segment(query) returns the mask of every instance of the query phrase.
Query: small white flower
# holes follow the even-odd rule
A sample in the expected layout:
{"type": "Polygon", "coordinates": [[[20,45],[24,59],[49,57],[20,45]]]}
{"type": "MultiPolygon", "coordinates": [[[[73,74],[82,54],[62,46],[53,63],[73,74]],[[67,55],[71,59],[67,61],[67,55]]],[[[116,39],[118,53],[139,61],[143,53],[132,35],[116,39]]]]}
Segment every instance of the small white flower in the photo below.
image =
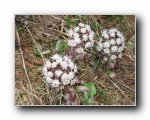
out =
{"type": "Polygon", "coordinates": [[[89,35],[89,39],[92,40],[93,40],[94,36],[94,32],[92,30],[89,35]]]}
{"type": "Polygon", "coordinates": [[[83,48],[79,47],[81,48],[77,48],[75,51],[80,54],[80,53],[83,54],[84,52],[83,48]]]}
{"type": "Polygon", "coordinates": [[[81,33],[84,33],[82,34],[86,33],[86,29],[85,28],[81,28],[81,33]]]}
{"type": "Polygon", "coordinates": [[[118,48],[117,46],[112,46],[111,49],[112,52],[116,52],[118,48]]]}
{"type": "Polygon", "coordinates": [[[53,74],[50,70],[47,74],[47,76],[51,78],[52,76],[53,78],[53,74]]]}
{"type": "Polygon", "coordinates": [[[100,51],[103,49],[103,44],[100,42],[98,42],[98,45],[97,50],[100,51]]]}
{"type": "Polygon", "coordinates": [[[73,35],[74,39],[79,38],[79,34],[78,33],[74,33],[73,35]]]}
{"type": "Polygon", "coordinates": [[[116,43],[117,42],[113,39],[111,39],[110,42],[111,45],[115,45],[116,43]]]}
{"type": "Polygon", "coordinates": [[[73,40],[78,44],[82,43],[81,42],[80,38],[77,38],[73,40]]]}
{"type": "Polygon", "coordinates": [[[109,58],[105,57],[102,59],[106,62],[108,59],[109,58]]]}
{"type": "Polygon", "coordinates": [[[45,63],[45,64],[48,70],[49,69],[51,68],[51,63],[48,59],[45,63]]]}
{"type": "Polygon", "coordinates": [[[54,54],[51,58],[52,60],[56,60],[61,58],[58,54],[54,54]]]}
{"type": "Polygon", "coordinates": [[[85,25],[85,27],[87,31],[91,31],[91,27],[89,25],[85,25]]]}
{"type": "Polygon", "coordinates": [[[68,85],[70,82],[70,80],[68,79],[64,80],[62,82],[63,85],[68,85]]]}
{"type": "Polygon", "coordinates": [[[69,69],[74,69],[74,63],[72,62],[67,63],[70,65],[67,65],[71,68],[69,69]]]}
{"type": "Polygon", "coordinates": [[[59,64],[62,62],[62,58],[60,58],[55,61],[59,64]]]}
{"type": "Polygon", "coordinates": [[[109,33],[111,37],[115,37],[115,31],[117,30],[113,29],[111,29],[110,28],[109,33]]]}
{"type": "Polygon", "coordinates": [[[121,39],[119,38],[117,38],[116,41],[118,45],[121,44],[121,39]]]}
{"type": "Polygon", "coordinates": [[[105,48],[109,48],[110,46],[109,42],[105,42],[103,43],[104,47],[105,48]]]}
{"type": "Polygon", "coordinates": [[[52,65],[52,68],[54,68],[59,64],[56,62],[54,62],[50,65],[52,65]]]}
{"type": "Polygon", "coordinates": [[[123,37],[122,33],[119,31],[117,31],[117,36],[121,38],[122,37],[123,37]]]}
{"type": "Polygon", "coordinates": [[[79,23],[80,28],[81,27],[82,27],[86,26],[82,23],[79,23]]]}
{"type": "Polygon", "coordinates": [[[106,39],[109,39],[108,31],[107,30],[103,30],[102,32],[102,36],[106,39]]]}
{"type": "Polygon", "coordinates": [[[125,39],[124,37],[121,37],[121,41],[124,45],[125,39]]]}
{"type": "Polygon", "coordinates": [[[65,61],[70,61],[69,57],[68,56],[64,56],[63,59],[65,61]]]}
{"type": "Polygon", "coordinates": [[[79,31],[79,27],[75,27],[74,30],[74,32],[78,32],[79,31]]]}
{"type": "Polygon", "coordinates": [[[45,65],[42,70],[44,74],[47,72],[48,72],[47,67],[45,65]]]}
{"type": "Polygon", "coordinates": [[[117,51],[118,52],[122,52],[123,51],[123,47],[119,47],[117,51]]]}
{"type": "Polygon", "coordinates": [[[55,73],[56,76],[59,77],[60,77],[63,72],[60,70],[56,70],[55,73]]]}
{"type": "Polygon", "coordinates": [[[61,77],[61,81],[68,80],[69,79],[69,75],[67,73],[63,73],[61,77]]]}
{"type": "Polygon", "coordinates": [[[74,72],[69,72],[69,80],[73,79],[74,77],[74,72]]]}
{"type": "Polygon", "coordinates": [[[94,40],[90,40],[92,46],[93,46],[95,41],[94,40]]]}
{"type": "Polygon", "coordinates": [[[104,49],[104,51],[106,54],[110,53],[110,50],[108,49],[104,49]]]}
{"type": "Polygon", "coordinates": [[[111,57],[111,61],[112,60],[116,59],[118,57],[115,55],[111,55],[110,59],[111,57]]]}
{"type": "Polygon", "coordinates": [[[121,52],[118,56],[118,58],[121,58],[122,56],[121,52]]]}
{"type": "Polygon", "coordinates": [[[112,37],[115,37],[115,33],[110,33],[111,38],[112,37]]]}
{"type": "Polygon", "coordinates": [[[70,81],[70,84],[73,85],[76,83],[76,79],[74,79],[70,81]]]}
{"type": "Polygon", "coordinates": [[[52,79],[48,77],[46,77],[46,82],[48,83],[52,83],[53,79],[52,79]]]}
{"type": "Polygon", "coordinates": [[[74,64],[74,73],[76,73],[78,68],[76,64],[74,64]]]}
{"type": "Polygon", "coordinates": [[[87,42],[85,45],[85,49],[86,48],[92,47],[92,43],[91,42],[87,42]]]}
{"type": "Polygon", "coordinates": [[[72,37],[74,32],[73,31],[71,28],[68,32],[68,36],[71,37],[72,37]]]}
{"type": "Polygon", "coordinates": [[[83,39],[85,42],[88,38],[88,35],[87,34],[83,34],[83,39]]]}
{"type": "Polygon", "coordinates": [[[62,61],[60,64],[64,70],[66,70],[68,66],[68,63],[66,61],[62,61]]]}
{"type": "Polygon", "coordinates": [[[51,86],[54,87],[59,87],[60,82],[58,81],[60,80],[54,80],[53,82],[52,80],[51,86]]]}
{"type": "Polygon", "coordinates": [[[70,47],[74,47],[78,44],[73,40],[68,40],[68,44],[70,47]]]}

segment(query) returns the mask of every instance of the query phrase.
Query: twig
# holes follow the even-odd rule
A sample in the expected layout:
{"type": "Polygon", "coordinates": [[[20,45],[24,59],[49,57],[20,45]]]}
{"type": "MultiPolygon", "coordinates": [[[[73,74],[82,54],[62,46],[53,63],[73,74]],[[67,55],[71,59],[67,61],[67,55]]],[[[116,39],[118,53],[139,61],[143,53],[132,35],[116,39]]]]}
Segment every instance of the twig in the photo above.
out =
{"type": "Polygon", "coordinates": [[[45,62],[45,59],[40,49],[40,47],[35,40],[32,35],[30,31],[26,25],[26,28],[30,35],[33,41],[36,45],[37,49],[41,55],[43,62],[45,62]]]}
{"type": "Polygon", "coordinates": [[[60,36],[62,34],[64,26],[64,23],[62,21],[61,25],[61,29],[60,36]]]}
{"type": "MultiPolygon", "coordinates": [[[[60,97],[60,106],[62,103],[62,97],[61,95],[60,97]]],[[[61,89],[61,94],[62,96],[62,91],[61,89]]]]}
{"type": "Polygon", "coordinates": [[[33,106],[33,101],[32,103],[33,99],[33,92],[32,85],[29,78],[25,64],[23,53],[21,42],[18,31],[17,30],[16,28],[16,34],[18,42],[19,49],[21,53],[22,61],[23,67],[28,81],[31,93],[31,97],[32,95],[31,99],[31,103],[33,106]]]}
{"type": "MultiPolygon", "coordinates": [[[[35,97],[38,101],[39,99],[40,104],[42,105],[43,103],[41,99],[36,96],[38,95],[34,94],[33,97],[35,97]]],[[[22,84],[22,89],[26,92],[30,94],[31,94],[28,90],[27,91],[23,85],[22,84]]],[[[29,99],[31,102],[30,98],[29,99]]]]}
{"type": "Polygon", "coordinates": [[[107,77],[110,82],[113,83],[113,84],[122,94],[128,101],[131,105],[132,103],[132,102],[125,94],[116,83],[115,83],[108,77],[107,77]]]}

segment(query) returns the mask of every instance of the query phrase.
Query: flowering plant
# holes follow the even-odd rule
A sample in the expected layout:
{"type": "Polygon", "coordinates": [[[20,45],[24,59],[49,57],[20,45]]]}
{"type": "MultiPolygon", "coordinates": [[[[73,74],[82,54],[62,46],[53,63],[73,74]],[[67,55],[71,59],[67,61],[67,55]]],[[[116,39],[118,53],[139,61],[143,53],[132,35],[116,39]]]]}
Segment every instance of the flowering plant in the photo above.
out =
{"type": "Polygon", "coordinates": [[[94,44],[94,32],[92,31],[90,26],[86,24],[80,23],[79,24],[79,25],[73,29],[70,29],[68,33],[68,35],[70,39],[66,42],[68,42],[69,49],[68,47],[67,53],[69,56],[70,57],[76,56],[77,58],[82,59],[83,59],[85,54],[86,54],[85,49],[90,48],[92,48],[94,44]]]}
{"type": "Polygon", "coordinates": [[[67,57],[69,56],[66,56],[62,57],[57,54],[54,54],[51,58],[50,60],[46,60],[42,71],[45,77],[46,81],[49,85],[53,87],[57,87],[62,86],[62,88],[66,85],[73,85],[78,82],[77,76],[75,74],[78,72],[76,64],[72,62],[72,60],[67,57]]]}
{"type": "Polygon", "coordinates": [[[115,63],[117,59],[117,58],[121,58],[122,57],[122,53],[125,47],[125,39],[123,35],[119,30],[115,28],[110,28],[112,29],[107,30],[109,29],[106,29],[101,32],[102,36],[102,37],[98,43],[97,49],[99,52],[100,57],[102,60],[102,61],[106,62],[108,61],[113,62],[115,63]]]}

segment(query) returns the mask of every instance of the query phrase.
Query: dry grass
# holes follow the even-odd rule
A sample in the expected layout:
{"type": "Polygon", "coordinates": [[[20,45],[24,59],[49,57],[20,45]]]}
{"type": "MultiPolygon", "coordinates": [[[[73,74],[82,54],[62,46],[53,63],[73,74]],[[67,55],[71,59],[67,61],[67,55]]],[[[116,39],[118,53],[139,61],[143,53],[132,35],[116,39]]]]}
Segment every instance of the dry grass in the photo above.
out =
{"type": "MultiPolygon", "coordinates": [[[[92,81],[96,84],[97,93],[94,97],[94,101],[93,105],[135,105],[135,16],[39,16],[33,16],[23,15],[25,16],[18,15],[16,18],[16,37],[15,41],[16,45],[15,52],[15,99],[16,105],[58,105],[63,104],[63,94],[58,92],[54,89],[50,89],[45,82],[41,73],[41,69],[43,65],[43,58],[49,58],[52,54],[57,53],[55,46],[57,40],[67,40],[66,32],[69,30],[70,26],[74,25],[80,22],[86,23],[92,26],[92,28],[96,34],[95,36],[95,40],[98,41],[100,30],[104,28],[117,27],[121,30],[126,37],[126,48],[122,58],[119,61],[118,68],[113,71],[116,73],[116,78],[112,79],[108,76],[101,65],[101,63],[95,72],[94,69],[95,57],[90,57],[95,54],[94,51],[90,51],[89,58],[91,58],[83,62],[82,61],[78,62],[80,74],[79,75],[84,82],[92,81]],[[71,25],[66,24],[66,19],[71,19],[71,25]],[[101,26],[97,27],[93,27],[95,23],[100,23],[101,26]],[[24,63],[21,61],[24,60],[24,63]]],[[[84,105],[83,96],[81,92],[80,94],[76,94],[76,98],[77,98],[80,105],[84,105]]]]}

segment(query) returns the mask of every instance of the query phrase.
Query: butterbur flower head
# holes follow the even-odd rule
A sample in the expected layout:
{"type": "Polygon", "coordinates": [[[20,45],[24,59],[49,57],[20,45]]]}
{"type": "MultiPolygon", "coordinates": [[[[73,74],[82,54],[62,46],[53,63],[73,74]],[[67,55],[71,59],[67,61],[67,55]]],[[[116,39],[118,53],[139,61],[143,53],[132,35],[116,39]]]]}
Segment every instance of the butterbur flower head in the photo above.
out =
{"type": "Polygon", "coordinates": [[[102,30],[103,31],[101,33],[102,37],[98,43],[97,48],[97,49],[99,52],[102,59],[103,60],[106,62],[107,61],[116,62],[117,59],[122,57],[122,53],[125,47],[125,39],[123,35],[119,30],[115,28],[110,28],[112,29],[108,29],[102,30]]]}
{"type": "Polygon", "coordinates": [[[45,78],[45,81],[52,87],[57,87],[55,88],[66,85],[71,85],[75,84],[75,80],[74,80],[76,76],[75,74],[77,73],[77,67],[75,63],[67,56],[65,56],[63,57],[57,54],[55,54],[49,59],[51,60],[46,60],[42,69],[42,72],[45,78]]]}
{"type": "Polygon", "coordinates": [[[75,57],[74,55],[78,56],[75,58],[79,59],[77,58],[84,58],[85,49],[92,48],[92,47],[94,44],[94,32],[92,31],[90,26],[86,24],[82,23],[79,23],[79,25],[72,29],[71,30],[71,34],[73,29],[73,33],[71,37],[70,36],[70,29],[68,34],[69,38],[68,40],[67,43],[68,41],[68,46],[69,46],[67,50],[67,52],[68,56],[73,57],[75,57]],[[84,56],[82,57],[80,56],[84,56]]]}

